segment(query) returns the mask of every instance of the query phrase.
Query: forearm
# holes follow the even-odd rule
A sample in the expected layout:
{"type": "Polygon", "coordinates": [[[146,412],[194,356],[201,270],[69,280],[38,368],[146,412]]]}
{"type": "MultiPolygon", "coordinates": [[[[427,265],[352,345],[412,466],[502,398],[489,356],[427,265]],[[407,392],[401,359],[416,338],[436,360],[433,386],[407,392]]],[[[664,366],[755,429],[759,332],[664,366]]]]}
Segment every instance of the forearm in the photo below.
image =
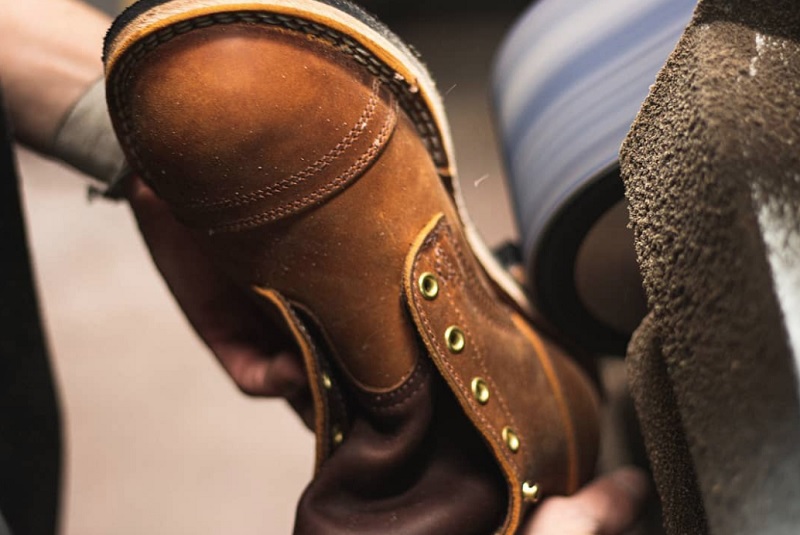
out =
{"type": "Polygon", "coordinates": [[[0,81],[17,137],[22,142],[42,152],[51,153],[54,136],[66,114],[92,83],[102,76],[101,50],[104,34],[110,23],[108,17],[95,9],[76,0],[0,0],[0,81]]]}

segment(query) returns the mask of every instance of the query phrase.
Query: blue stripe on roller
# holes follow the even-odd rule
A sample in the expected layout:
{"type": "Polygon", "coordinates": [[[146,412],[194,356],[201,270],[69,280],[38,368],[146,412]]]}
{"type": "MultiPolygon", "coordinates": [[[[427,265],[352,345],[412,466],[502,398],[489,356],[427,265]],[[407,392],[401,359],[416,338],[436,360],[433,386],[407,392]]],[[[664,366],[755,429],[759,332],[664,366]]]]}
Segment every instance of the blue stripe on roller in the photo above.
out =
{"type": "Polygon", "coordinates": [[[497,58],[493,78],[494,97],[500,134],[518,222],[523,240],[523,253],[526,263],[530,267],[548,223],[561,207],[617,161],[618,150],[657,73],[676,44],[694,9],[697,0],[541,0],[526,12],[506,39],[497,58]]]}

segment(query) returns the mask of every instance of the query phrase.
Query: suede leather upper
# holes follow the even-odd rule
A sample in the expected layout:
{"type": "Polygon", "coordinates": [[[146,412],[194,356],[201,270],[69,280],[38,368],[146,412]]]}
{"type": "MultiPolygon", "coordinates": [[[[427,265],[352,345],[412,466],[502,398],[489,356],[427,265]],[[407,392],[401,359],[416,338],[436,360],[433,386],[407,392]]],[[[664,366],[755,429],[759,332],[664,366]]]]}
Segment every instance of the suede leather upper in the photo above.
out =
{"type": "Polygon", "coordinates": [[[188,30],[136,56],[123,57],[109,74],[110,106],[120,138],[133,165],[231,276],[279,309],[304,354],[317,413],[318,471],[299,506],[296,533],[351,533],[458,534],[513,533],[537,496],[522,496],[522,484],[538,485],[543,495],[571,492],[592,474],[597,440],[597,398],[587,378],[552,344],[539,338],[516,312],[504,304],[469,249],[453,201],[415,124],[387,84],[328,40],[283,27],[235,22],[188,30]],[[463,354],[451,354],[443,340],[449,324],[460,324],[467,338],[463,354]],[[420,299],[418,282],[424,271],[432,271],[441,283],[441,297],[420,299]],[[476,402],[475,379],[482,379],[491,393],[486,403],[476,402]],[[520,441],[512,452],[507,427],[520,441]]]}

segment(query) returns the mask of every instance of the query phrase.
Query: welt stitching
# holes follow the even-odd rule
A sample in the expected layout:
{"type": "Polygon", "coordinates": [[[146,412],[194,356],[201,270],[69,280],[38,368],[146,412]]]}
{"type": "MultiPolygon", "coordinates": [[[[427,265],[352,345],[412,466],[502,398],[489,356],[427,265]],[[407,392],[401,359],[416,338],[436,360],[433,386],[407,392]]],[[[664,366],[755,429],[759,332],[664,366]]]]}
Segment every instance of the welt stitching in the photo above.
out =
{"type": "Polygon", "coordinates": [[[249,229],[290,215],[322,199],[332,192],[340,188],[350,181],[372,162],[377,153],[383,149],[384,145],[395,125],[396,113],[391,113],[375,141],[371,144],[369,149],[360,157],[341,175],[325,186],[299,199],[260,213],[229,223],[210,228],[208,232],[234,232],[249,229]]]}
{"type": "Polygon", "coordinates": [[[303,183],[328,167],[343,155],[367,130],[367,125],[374,117],[379,97],[380,79],[376,78],[373,83],[372,90],[368,103],[351,129],[334,148],[315,162],[298,172],[275,183],[246,194],[210,202],[207,198],[201,198],[183,205],[177,205],[182,209],[203,209],[212,210],[222,208],[228,208],[246,205],[292,188],[303,183]]]}
{"type": "MultiPolygon", "coordinates": [[[[520,469],[515,459],[511,458],[508,452],[497,444],[498,440],[498,435],[494,426],[480,410],[473,410],[472,413],[489,433],[496,445],[495,454],[499,453],[510,463],[520,469]]],[[[445,357],[438,344],[432,343],[433,347],[439,355],[439,359],[442,364],[450,373],[451,380],[455,382],[461,392],[465,392],[467,388],[450,362],[445,357]]],[[[424,312],[424,308],[419,302],[419,297],[414,293],[412,298],[419,313],[419,317],[424,329],[432,341],[436,339],[436,335],[429,320],[424,312]]]]}

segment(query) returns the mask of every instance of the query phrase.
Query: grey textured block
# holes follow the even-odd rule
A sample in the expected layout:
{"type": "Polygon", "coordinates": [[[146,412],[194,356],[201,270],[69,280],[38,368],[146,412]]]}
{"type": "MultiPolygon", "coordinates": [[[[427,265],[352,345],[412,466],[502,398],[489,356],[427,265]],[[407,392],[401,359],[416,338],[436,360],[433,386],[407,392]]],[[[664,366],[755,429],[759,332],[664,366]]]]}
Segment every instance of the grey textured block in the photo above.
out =
{"type": "MultiPolygon", "coordinates": [[[[659,373],[648,359],[631,361],[633,374],[652,377],[674,391],[676,416],[683,425],[711,533],[725,535],[745,533],[796,534],[800,528],[800,406],[798,400],[797,355],[800,331],[800,4],[795,0],[701,0],[694,19],[652,89],[621,151],[621,165],[636,238],[637,253],[652,315],[652,335],[658,339],[666,374],[659,373]]],[[[659,425],[665,416],[646,406],[640,415],[646,428],[659,425]]]]}

